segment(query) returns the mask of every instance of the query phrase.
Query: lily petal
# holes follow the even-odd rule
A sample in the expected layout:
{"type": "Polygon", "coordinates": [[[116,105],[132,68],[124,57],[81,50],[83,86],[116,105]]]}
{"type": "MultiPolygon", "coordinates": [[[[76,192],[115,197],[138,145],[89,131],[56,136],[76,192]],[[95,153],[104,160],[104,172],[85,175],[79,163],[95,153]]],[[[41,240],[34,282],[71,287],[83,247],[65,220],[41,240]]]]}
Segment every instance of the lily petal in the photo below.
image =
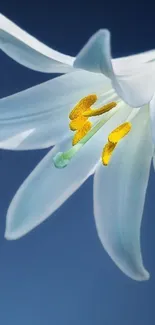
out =
{"type": "Polygon", "coordinates": [[[17,192],[11,203],[7,214],[6,229],[5,237],[8,239],[16,239],[26,234],[42,222],[64,203],[67,198],[72,195],[93,172],[99,160],[102,148],[110,131],[124,120],[128,116],[131,109],[128,107],[122,107],[105,125],[105,126],[98,131],[76,154],[65,168],[61,169],[56,168],[53,163],[53,158],[57,152],[67,151],[71,146],[71,139],[65,140],[50,151],[23,183],[17,192]]]}
{"type": "Polygon", "coordinates": [[[140,244],[140,229],[146,191],[148,182],[151,160],[153,151],[150,131],[150,127],[148,121],[148,110],[143,108],[132,121],[132,128],[130,132],[115,149],[109,166],[104,167],[100,164],[96,171],[94,179],[94,212],[97,231],[102,244],[112,259],[116,264],[125,274],[133,279],[141,281],[149,279],[149,274],[144,268],[141,255],[140,244]]]}
{"type": "Polygon", "coordinates": [[[132,72],[132,73],[137,70],[141,69],[142,64],[151,62],[155,61],[155,50],[150,50],[144,52],[123,57],[112,59],[112,65],[114,70],[117,75],[122,75],[131,74],[131,70],[132,72]]]}
{"type": "Polygon", "coordinates": [[[151,101],[150,102],[149,109],[150,107],[150,120],[151,124],[152,138],[152,139],[155,146],[155,93],[151,101]]]}
{"type": "Polygon", "coordinates": [[[153,158],[153,165],[155,171],[155,153],[154,151],[153,158]]]}
{"type": "Polygon", "coordinates": [[[44,148],[53,145],[65,136],[70,133],[68,125],[69,124],[69,120],[68,116],[70,111],[81,98],[92,93],[100,94],[108,91],[111,87],[109,80],[101,74],[95,74],[85,71],[75,71],[75,72],[58,77],[26,90],[0,100],[0,148],[15,149],[19,150],[44,148]],[[24,132],[26,131],[32,131],[30,132],[24,132]]]}
{"type": "Polygon", "coordinates": [[[55,73],[65,73],[71,71],[74,59],[73,57],[63,54],[50,48],[30,35],[24,31],[11,21],[1,14],[0,15],[0,49],[13,59],[19,63],[31,69],[42,72],[55,73]]]}
{"type": "Polygon", "coordinates": [[[3,140],[0,141],[0,148],[12,150],[29,150],[42,149],[47,148],[52,146],[56,143],[72,134],[68,127],[66,118],[66,124],[65,121],[61,119],[56,121],[54,125],[48,121],[47,121],[40,126],[35,127],[34,129],[32,120],[30,124],[20,124],[12,126],[4,125],[2,129],[1,127],[1,132],[3,136],[3,140]]]}
{"type": "MultiPolygon", "coordinates": [[[[121,63],[121,58],[119,63],[113,63],[111,58],[110,37],[110,32],[107,30],[100,30],[90,38],[88,42],[80,52],[74,62],[74,67],[79,68],[98,73],[102,73],[111,79],[113,87],[119,95],[125,102],[133,107],[138,107],[142,106],[150,101],[152,97],[154,92],[155,76],[155,70],[154,51],[150,54],[147,53],[139,56],[139,64],[137,63],[138,59],[138,55],[134,57],[129,67],[123,70],[120,69],[121,63]],[[115,67],[116,71],[113,71],[115,67]]],[[[125,67],[125,60],[122,60],[123,64],[123,67],[125,67]]],[[[127,64],[128,67],[128,61],[127,64]]]]}

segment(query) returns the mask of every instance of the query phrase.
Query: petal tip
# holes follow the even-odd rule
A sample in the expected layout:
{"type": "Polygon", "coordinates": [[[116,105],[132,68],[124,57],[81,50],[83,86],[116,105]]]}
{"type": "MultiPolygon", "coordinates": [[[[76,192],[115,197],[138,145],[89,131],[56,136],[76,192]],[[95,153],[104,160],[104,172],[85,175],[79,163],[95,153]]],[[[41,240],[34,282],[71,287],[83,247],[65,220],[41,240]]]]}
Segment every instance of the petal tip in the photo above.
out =
{"type": "Polygon", "coordinates": [[[20,238],[24,235],[18,233],[18,232],[11,231],[7,229],[6,228],[4,236],[6,240],[15,240],[20,238]]]}
{"type": "Polygon", "coordinates": [[[110,31],[109,30],[105,28],[106,29],[100,29],[92,36],[96,36],[101,37],[99,36],[103,37],[108,36],[106,37],[110,36],[110,31]]]}
{"type": "Polygon", "coordinates": [[[31,226],[28,224],[16,226],[14,224],[6,223],[6,226],[4,236],[6,240],[16,240],[21,238],[26,235],[31,231],[33,230],[33,227],[29,227],[31,226]]]}
{"type": "MultiPolygon", "coordinates": [[[[22,227],[19,225],[18,227],[17,225],[15,226],[14,222],[11,222],[9,213],[8,212],[6,219],[6,226],[5,230],[4,237],[6,240],[15,240],[19,239],[28,233],[27,229],[25,228],[27,227],[22,227]]],[[[11,216],[12,218],[12,215],[11,216]]]]}
{"type": "Polygon", "coordinates": [[[15,240],[16,238],[10,233],[6,231],[4,235],[4,238],[7,240],[15,240]]]}
{"type": "Polygon", "coordinates": [[[142,273],[139,275],[137,280],[140,281],[146,281],[150,279],[150,275],[148,271],[145,269],[144,269],[142,273]]]}
{"type": "Polygon", "coordinates": [[[105,74],[106,77],[107,75],[106,71],[102,71],[101,66],[102,64],[104,66],[103,70],[107,70],[107,66],[105,69],[105,67],[107,64],[107,55],[109,58],[110,36],[110,31],[107,29],[100,29],[95,33],[94,33],[81,50],[76,57],[74,64],[73,63],[74,68],[83,69],[87,71],[93,72],[96,73],[101,73],[105,74]]]}
{"type": "Polygon", "coordinates": [[[133,264],[128,264],[124,267],[122,264],[118,263],[117,262],[115,259],[114,261],[116,264],[120,269],[123,273],[133,280],[140,282],[149,280],[150,276],[149,272],[144,268],[143,264],[141,264],[141,263],[137,265],[138,264],[134,261],[133,260],[133,264]]]}
{"type": "Polygon", "coordinates": [[[141,282],[146,281],[148,281],[150,279],[150,275],[148,271],[145,269],[141,270],[138,274],[131,274],[127,273],[122,270],[128,277],[135,281],[141,282]]]}

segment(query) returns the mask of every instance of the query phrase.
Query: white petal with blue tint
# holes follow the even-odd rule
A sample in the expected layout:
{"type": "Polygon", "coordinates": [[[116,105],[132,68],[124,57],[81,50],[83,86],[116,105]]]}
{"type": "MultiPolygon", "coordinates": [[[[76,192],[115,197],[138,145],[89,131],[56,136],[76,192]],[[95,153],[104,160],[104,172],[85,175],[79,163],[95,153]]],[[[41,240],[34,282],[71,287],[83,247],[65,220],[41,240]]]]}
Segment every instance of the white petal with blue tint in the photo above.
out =
{"type": "Polygon", "coordinates": [[[153,165],[155,171],[155,153],[154,151],[153,160],[153,165]]]}
{"type": "Polygon", "coordinates": [[[76,58],[74,62],[74,67],[77,68],[83,69],[97,73],[103,73],[105,76],[110,77],[111,75],[111,62],[109,56],[109,39],[110,35],[108,30],[104,29],[106,30],[100,30],[91,37],[86,44],[79,53],[76,58]]]}
{"type": "Polygon", "coordinates": [[[74,67],[78,68],[82,68],[97,73],[103,73],[109,77],[110,77],[112,66],[116,75],[130,75],[134,72],[140,69],[144,63],[155,61],[155,50],[148,51],[138,54],[128,56],[114,59],[111,59],[110,38],[110,32],[105,29],[104,30],[100,30],[93,35],[79,53],[75,59],[74,67]]]}
{"type": "Polygon", "coordinates": [[[139,71],[144,63],[155,61],[155,50],[149,51],[142,53],[114,59],[111,58],[110,37],[110,32],[105,29],[104,30],[100,30],[93,35],[79,53],[76,58],[74,63],[74,67],[78,68],[82,68],[97,73],[104,73],[107,77],[112,77],[113,73],[112,68],[117,76],[124,75],[132,75],[134,72],[139,71]]]}
{"type": "Polygon", "coordinates": [[[141,69],[142,65],[142,64],[151,62],[155,61],[155,50],[151,50],[142,53],[130,55],[125,57],[115,58],[117,59],[112,59],[112,65],[114,70],[117,75],[122,75],[131,74],[135,71],[141,69]]]}
{"type": "Polygon", "coordinates": [[[63,141],[61,144],[52,149],[28,177],[21,186],[13,199],[8,211],[6,226],[6,233],[5,235],[7,239],[16,239],[26,234],[42,222],[64,203],[64,201],[77,190],[80,186],[93,172],[100,158],[102,148],[106,141],[109,132],[125,119],[131,111],[131,109],[127,107],[123,107],[105,125],[105,126],[96,133],[77,153],[65,168],[61,169],[56,168],[53,163],[53,158],[57,152],[68,150],[71,146],[71,139],[63,141]]]}
{"type": "Polygon", "coordinates": [[[150,126],[148,122],[148,109],[143,107],[132,122],[132,128],[130,132],[118,145],[114,151],[110,164],[106,167],[100,164],[96,171],[94,179],[94,212],[97,231],[100,239],[105,249],[116,264],[126,275],[136,280],[146,280],[150,276],[144,268],[141,255],[140,242],[140,229],[147,186],[148,182],[152,153],[152,144],[150,130],[150,126]]]}
{"type": "Polygon", "coordinates": [[[151,124],[152,138],[154,144],[155,146],[155,95],[154,95],[149,105],[150,111],[150,120],[151,124]]]}
{"type": "Polygon", "coordinates": [[[2,50],[13,59],[23,65],[34,70],[44,72],[55,73],[65,73],[71,71],[74,59],[73,57],[63,54],[50,48],[30,35],[8,19],[0,13],[0,49],[2,50]]]}
{"type": "Polygon", "coordinates": [[[133,107],[138,107],[143,106],[149,102],[152,98],[154,94],[155,90],[155,62],[151,62],[143,65],[140,70],[135,73],[135,74],[128,76],[115,76],[112,81],[113,86],[116,91],[121,98],[127,103],[133,107]]]}
{"type": "Polygon", "coordinates": [[[23,131],[23,132],[13,136],[10,136],[10,138],[6,140],[5,140],[2,142],[0,142],[0,148],[15,149],[21,145],[25,139],[29,138],[29,137],[34,131],[34,129],[29,129],[31,130],[23,131]]]}
{"type": "Polygon", "coordinates": [[[36,125],[32,120],[29,124],[21,123],[17,124],[5,125],[1,126],[0,135],[1,139],[0,144],[0,148],[14,150],[30,150],[47,148],[53,145],[61,140],[65,137],[70,135],[73,133],[69,129],[68,124],[68,120],[66,116],[62,118],[52,123],[51,120],[42,123],[42,125],[36,125]]]}
{"type": "MultiPolygon", "coordinates": [[[[102,73],[111,79],[113,87],[121,98],[127,103],[133,107],[137,107],[142,106],[150,101],[153,95],[155,88],[155,69],[154,52],[151,55],[146,52],[146,63],[144,60],[144,56],[142,56],[142,63],[137,64],[137,57],[135,57],[135,65],[134,62],[134,58],[131,65],[129,63],[129,68],[123,72],[122,70],[119,76],[121,63],[121,60],[119,64],[112,63],[111,57],[110,40],[110,34],[108,30],[100,30],[90,38],[88,42],[80,52],[74,62],[74,67],[79,68],[98,73],[102,73]],[[113,70],[113,64],[115,68],[118,68],[118,72],[113,70]]],[[[141,56],[138,60],[141,61],[141,56]]]]}
{"type": "Polygon", "coordinates": [[[0,99],[0,147],[10,149],[31,149],[44,148],[52,145],[61,140],[65,135],[69,133],[69,128],[68,126],[69,120],[68,116],[70,111],[80,99],[92,93],[105,93],[111,88],[109,80],[99,73],[95,75],[86,71],[78,71],[58,77],[26,90],[2,99],[0,99]],[[22,143],[20,140],[20,147],[18,140],[18,134],[21,141],[21,133],[33,129],[29,136],[28,135],[22,143]],[[17,141],[17,146],[14,142],[14,147],[12,147],[12,141],[9,140],[13,137],[16,137],[17,141]]]}

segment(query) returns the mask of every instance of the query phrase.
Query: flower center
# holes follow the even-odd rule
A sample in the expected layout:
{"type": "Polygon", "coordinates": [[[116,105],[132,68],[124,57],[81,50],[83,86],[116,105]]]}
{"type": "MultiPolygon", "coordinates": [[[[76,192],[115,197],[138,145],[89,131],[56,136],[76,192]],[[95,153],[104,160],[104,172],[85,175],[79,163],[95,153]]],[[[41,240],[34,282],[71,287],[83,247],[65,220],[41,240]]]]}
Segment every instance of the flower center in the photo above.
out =
{"type": "MultiPolygon", "coordinates": [[[[72,148],[65,152],[61,152],[57,153],[53,159],[54,163],[57,168],[62,168],[66,167],[71,159],[82,146],[102,127],[118,110],[117,103],[115,102],[111,102],[99,108],[90,108],[97,100],[97,96],[93,94],[87,96],[80,100],[70,113],[69,115],[70,121],[69,126],[71,131],[75,131],[72,141],[72,148]],[[92,126],[92,122],[88,119],[97,116],[104,115],[105,118],[100,119],[97,123],[92,126]],[[104,114],[109,112],[108,116],[104,114]]],[[[118,142],[126,135],[127,135],[131,128],[131,123],[127,122],[121,125],[114,130],[110,133],[108,138],[108,142],[105,146],[102,153],[102,161],[103,165],[107,166],[111,158],[111,156],[118,142]]]]}
{"type": "Polygon", "coordinates": [[[109,111],[117,105],[117,103],[116,102],[112,102],[97,109],[91,109],[91,107],[97,100],[97,96],[93,94],[90,95],[80,100],[78,104],[73,108],[69,115],[70,120],[69,126],[72,131],[76,131],[76,132],[72,140],[72,144],[73,146],[79,142],[90,130],[92,127],[92,123],[87,119],[90,117],[98,116],[103,114],[109,111]]]}

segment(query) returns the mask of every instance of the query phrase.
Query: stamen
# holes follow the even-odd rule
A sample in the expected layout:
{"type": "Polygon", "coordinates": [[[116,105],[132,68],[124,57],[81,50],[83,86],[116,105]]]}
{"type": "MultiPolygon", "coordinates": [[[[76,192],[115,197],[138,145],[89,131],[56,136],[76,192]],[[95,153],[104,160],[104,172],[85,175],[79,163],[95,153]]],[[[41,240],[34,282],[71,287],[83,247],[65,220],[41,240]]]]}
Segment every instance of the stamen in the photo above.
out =
{"type": "Polygon", "coordinates": [[[75,106],[71,112],[70,111],[69,117],[71,120],[75,119],[79,116],[85,111],[89,109],[90,109],[90,108],[97,100],[97,96],[94,94],[90,94],[92,95],[87,96],[80,100],[76,106],[75,106]]]}
{"type": "Polygon", "coordinates": [[[86,122],[81,129],[78,130],[75,134],[72,140],[72,144],[73,146],[79,142],[82,138],[86,136],[86,134],[90,131],[92,124],[90,121],[86,121],[86,122]]]}
{"type": "Polygon", "coordinates": [[[131,123],[127,122],[126,122],[122,124],[115,129],[109,134],[108,138],[109,142],[116,143],[117,143],[124,137],[128,134],[131,129],[131,123]]]}
{"type": "Polygon", "coordinates": [[[80,116],[73,120],[71,120],[69,126],[72,131],[73,131],[81,129],[87,120],[89,118],[87,118],[82,115],[80,115],[80,116]]]}
{"type": "Polygon", "coordinates": [[[109,134],[108,138],[108,142],[104,147],[102,153],[102,161],[103,165],[107,166],[109,163],[113,152],[118,142],[124,137],[128,134],[131,129],[131,124],[130,122],[126,122],[120,125],[109,134]]]}
{"type": "Polygon", "coordinates": [[[92,128],[91,129],[77,144],[71,147],[68,151],[64,152],[59,152],[53,157],[53,161],[56,168],[62,168],[66,167],[71,160],[84,145],[91,139],[112,116],[116,114],[120,107],[120,105],[117,105],[116,110],[113,111],[113,110],[109,112],[108,116],[105,116],[92,128]]]}
{"type": "Polygon", "coordinates": [[[83,115],[84,117],[88,117],[97,116],[101,115],[109,111],[117,105],[117,103],[116,102],[113,102],[109,103],[105,105],[100,108],[96,109],[90,109],[84,112],[83,115]]]}
{"type": "Polygon", "coordinates": [[[103,165],[107,166],[109,163],[113,152],[117,144],[115,143],[108,142],[104,147],[102,153],[102,161],[103,165]]]}

